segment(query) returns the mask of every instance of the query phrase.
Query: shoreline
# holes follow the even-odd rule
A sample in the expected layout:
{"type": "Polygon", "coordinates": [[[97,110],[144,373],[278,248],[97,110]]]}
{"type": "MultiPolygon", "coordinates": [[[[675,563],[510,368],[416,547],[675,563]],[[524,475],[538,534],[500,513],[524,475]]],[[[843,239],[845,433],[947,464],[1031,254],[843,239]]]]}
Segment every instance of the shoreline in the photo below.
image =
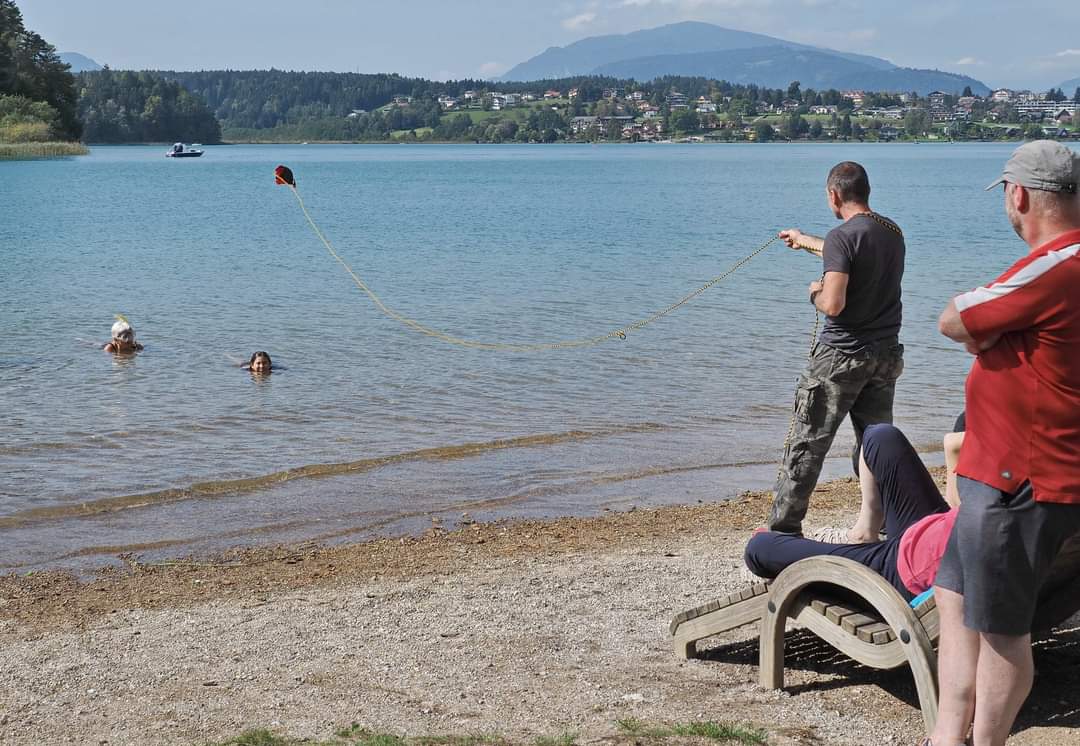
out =
{"type": "MultiPolygon", "coordinates": [[[[143,565],[135,556],[83,583],[59,571],[0,577],[0,638],[7,664],[0,672],[0,742],[16,744],[78,742],[203,744],[261,728],[292,738],[326,738],[352,722],[375,733],[488,735],[522,743],[570,732],[578,741],[630,742],[620,723],[673,724],[716,721],[763,729],[770,745],[915,743],[922,730],[909,671],[870,672],[793,632],[785,693],[758,689],[755,630],[748,626],[717,637],[701,660],[680,661],[671,649],[666,626],[674,614],[747,584],[740,553],[747,537],[761,523],[769,502],[768,493],[745,493],[729,502],[632,510],[595,517],[468,523],[450,532],[435,528],[418,537],[391,538],[333,547],[301,545],[232,550],[213,557],[143,565]]],[[[1080,630],[1072,630],[1036,649],[1039,678],[1010,744],[1066,744],[1076,737],[1074,666],[1080,662],[1080,630]]],[[[857,483],[848,478],[818,486],[806,527],[846,525],[858,505],[857,483]]]]}
{"type": "MultiPolygon", "coordinates": [[[[469,145],[499,146],[530,145],[536,146],[563,145],[617,145],[621,146],[670,144],[693,145],[820,145],[824,146],[847,145],[955,145],[972,144],[977,145],[992,144],[1013,145],[1025,142],[1024,138],[1010,139],[959,140],[941,139],[895,140],[849,140],[845,141],[833,140],[774,140],[763,143],[746,140],[717,140],[693,141],[682,139],[631,142],[602,140],[596,141],[560,141],[551,143],[533,142],[479,142],[472,140],[310,140],[249,140],[245,139],[225,140],[218,143],[200,143],[201,147],[213,148],[242,145],[387,145],[395,146],[408,145],[469,145]]],[[[84,148],[107,147],[167,146],[171,143],[159,142],[124,142],[120,143],[83,143],[84,148]]],[[[1073,144],[1071,140],[1064,140],[1065,145],[1073,144]]],[[[700,137],[700,135],[687,135],[683,137],[700,137]]]]}

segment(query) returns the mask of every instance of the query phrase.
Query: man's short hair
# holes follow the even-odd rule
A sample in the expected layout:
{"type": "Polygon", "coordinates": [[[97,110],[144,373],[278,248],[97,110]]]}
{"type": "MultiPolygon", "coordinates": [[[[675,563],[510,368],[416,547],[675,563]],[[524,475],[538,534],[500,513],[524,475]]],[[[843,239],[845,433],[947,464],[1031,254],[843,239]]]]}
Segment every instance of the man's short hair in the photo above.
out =
{"type": "Polygon", "coordinates": [[[827,189],[837,192],[842,202],[855,202],[864,203],[868,202],[871,190],[868,176],[865,168],[856,162],[846,161],[835,165],[829,173],[827,180],[827,189]]]}
{"type": "Polygon", "coordinates": [[[1050,191],[1034,189],[1029,189],[1028,193],[1033,208],[1039,212],[1050,215],[1057,219],[1070,220],[1080,219],[1080,195],[1074,192],[1062,191],[1050,191]]]}

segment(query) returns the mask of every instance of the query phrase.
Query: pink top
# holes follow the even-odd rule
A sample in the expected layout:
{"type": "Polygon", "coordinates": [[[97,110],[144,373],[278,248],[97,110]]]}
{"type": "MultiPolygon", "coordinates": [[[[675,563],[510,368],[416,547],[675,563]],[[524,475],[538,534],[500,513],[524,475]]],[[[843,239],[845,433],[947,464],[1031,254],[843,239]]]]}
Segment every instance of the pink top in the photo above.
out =
{"type": "Polygon", "coordinates": [[[897,559],[897,570],[901,580],[911,593],[918,595],[932,586],[954,524],[957,516],[958,508],[953,508],[946,512],[933,514],[922,519],[911,526],[904,532],[900,540],[897,559]]]}

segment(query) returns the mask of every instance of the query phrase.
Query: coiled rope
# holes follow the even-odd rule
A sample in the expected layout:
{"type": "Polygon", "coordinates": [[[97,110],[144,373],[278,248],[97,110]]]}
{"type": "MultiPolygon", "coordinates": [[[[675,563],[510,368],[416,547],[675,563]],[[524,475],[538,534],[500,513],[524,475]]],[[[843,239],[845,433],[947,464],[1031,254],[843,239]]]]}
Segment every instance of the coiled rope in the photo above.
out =
{"type": "Polygon", "coordinates": [[[595,336],[548,343],[514,343],[488,342],[462,338],[427,326],[387,306],[381,299],[336,251],[311,216],[295,184],[285,184],[291,189],[309,225],[331,255],[345,270],[357,285],[385,315],[420,333],[447,343],[467,348],[498,351],[529,352],[578,348],[596,345],[617,338],[624,341],[628,334],[639,330],[671,313],[724,280],[763,252],[779,239],[776,235],[725,271],[671,305],[652,315],[623,327],[595,336]]]}

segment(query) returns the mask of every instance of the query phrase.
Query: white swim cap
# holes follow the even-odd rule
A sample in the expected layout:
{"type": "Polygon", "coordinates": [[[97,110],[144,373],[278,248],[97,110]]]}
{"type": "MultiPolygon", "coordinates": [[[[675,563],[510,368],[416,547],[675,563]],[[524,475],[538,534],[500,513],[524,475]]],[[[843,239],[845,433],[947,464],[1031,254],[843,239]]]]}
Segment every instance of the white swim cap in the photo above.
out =
{"type": "Polygon", "coordinates": [[[120,319],[113,324],[111,330],[111,334],[113,338],[119,338],[119,336],[125,332],[130,332],[132,337],[134,337],[134,330],[130,323],[125,319],[120,319]]]}

